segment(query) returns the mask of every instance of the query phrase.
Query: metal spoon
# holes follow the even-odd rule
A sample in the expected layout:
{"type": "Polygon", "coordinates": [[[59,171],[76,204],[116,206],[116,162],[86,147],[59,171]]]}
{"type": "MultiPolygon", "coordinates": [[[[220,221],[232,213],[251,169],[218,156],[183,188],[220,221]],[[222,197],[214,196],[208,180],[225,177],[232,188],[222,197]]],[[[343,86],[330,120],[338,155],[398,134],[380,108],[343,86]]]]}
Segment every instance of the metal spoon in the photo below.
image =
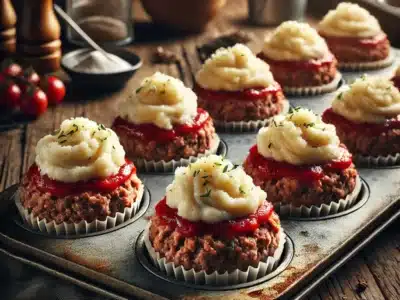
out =
{"type": "Polygon", "coordinates": [[[74,31],[94,49],[98,51],[105,57],[109,60],[115,62],[111,56],[103,49],[92,39],[82,30],[79,26],[62,8],[56,4],[54,4],[54,8],[55,10],[58,14],[74,31]]]}

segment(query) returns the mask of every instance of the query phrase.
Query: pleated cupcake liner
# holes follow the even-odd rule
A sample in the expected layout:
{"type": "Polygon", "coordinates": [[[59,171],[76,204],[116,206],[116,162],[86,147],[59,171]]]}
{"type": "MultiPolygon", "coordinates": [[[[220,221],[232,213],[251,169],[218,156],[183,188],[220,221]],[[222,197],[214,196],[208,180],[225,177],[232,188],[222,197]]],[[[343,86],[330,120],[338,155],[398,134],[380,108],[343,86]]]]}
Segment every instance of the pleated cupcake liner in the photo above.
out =
{"type": "Polygon", "coordinates": [[[132,159],[137,169],[142,172],[158,172],[162,173],[173,172],[177,167],[186,166],[200,158],[208,155],[217,153],[220,143],[220,139],[218,135],[216,135],[212,145],[210,149],[203,153],[200,153],[196,156],[191,156],[188,158],[183,158],[179,160],[175,160],[165,161],[163,160],[159,161],[151,160],[153,161],[148,161],[144,159],[132,159]]]}
{"type": "Polygon", "coordinates": [[[338,63],[338,68],[342,70],[343,71],[355,71],[374,70],[384,68],[389,66],[393,63],[395,59],[395,55],[393,50],[391,50],[387,58],[383,59],[383,60],[367,62],[344,62],[338,63]]]}
{"type": "Polygon", "coordinates": [[[165,257],[161,257],[159,253],[155,251],[149,239],[149,234],[150,222],[144,233],[144,243],[147,250],[154,265],[162,272],[168,276],[183,282],[201,285],[227,286],[254,281],[274,271],[278,266],[283,253],[286,236],[281,228],[279,233],[280,237],[278,248],[275,251],[273,256],[269,256],[265,261],[260,261],[257,267],[249,266],[247,270],[243,271],[238,269],[230,272],[220,273],[216,271],[208,275],[205,271],[196,271],[193,269],[185,270],[183,266],[177,266],[172,262],[168,262],[165,257]]]}
{"type": "Polygon", "coordinates": [[[381,167],[400,165],[400,153],[398,153],[394,155],[382,156],[365,156],[357,154],[353,155],[353,159],[356,165],[365,166],[383,166],[381,167]]]}
{"type": "Polygon", "coordinates": [[[331,92],[337,90],[340,82],[342,78],[341,72],[337,72],[334,78],[331,82],[324,85],[319,86],[297,87],[283,86],[283,90],[285,94],[295,96],[310,96],[322,94],[331,92]]]}
{"type": "Polygon", "coordinates": [[[295,206],[291,204],[284,204],[278,203],[274,204],[274,208],[277,214],[278,214],[282,217],[288,217],[307,218],[322,217],[339,213],[348,209],[357,203],[357,199],[362,187],[361,178],[357,176],[355,189],[343,199],[326,204],[325,203],[318,206],[314,205],[308,206],[303,205],[299,206],[295,206]]]}
{"type": "Polygon", "coordinates": [[[78,235],[102,231],[112,228],[125,222],[134,217],[140,208],[144,192],[144,186],[140,185],[135,202],[129,207],[125,207],[124,212],[117,212],[115,217],[107,216],[105,220],[100,220],[96,219],[90,223],[84,220],[78,223],[71,223],[65,222],[58,224],[53,220],[49,221],[36,217],[25,208],[20,201],[19,197],[15,197],[15,202],[19,212],[25,223],[34,230],[49,234],[50,235],[62,236],[67,235],[78,235]]]}
{"type": "MultiPolygon", "coordinates": [[[[214,120],[216,126],[219,131],[226,132],[238,132],[236,133],[245,132],[257,132],[259,129],[268,125],[274,116],[270,118],[262,120],[240,121],[235,121],[227,122],[218,120],[214,120]]],[[[288,113],[289,109],[290,106],[289,101],[285,100],[283,103],[282,111],[277,115],[280,115],[288,113]]]]}

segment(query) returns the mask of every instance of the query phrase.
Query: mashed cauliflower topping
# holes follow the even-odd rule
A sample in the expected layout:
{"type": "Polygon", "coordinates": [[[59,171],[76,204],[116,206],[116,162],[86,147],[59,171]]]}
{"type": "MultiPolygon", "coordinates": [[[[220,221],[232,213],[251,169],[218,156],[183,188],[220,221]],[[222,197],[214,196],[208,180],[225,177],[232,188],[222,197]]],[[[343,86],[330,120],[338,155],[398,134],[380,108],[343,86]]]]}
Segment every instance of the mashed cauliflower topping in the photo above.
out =
{"type": "Polygon", "coordinates": [[[342,92],[337,95],[332,104],[333,111],[349,120],[359,123],[384,123],[387,119],[396,118],[400,113],[400,91],[395,87],[391,81],[386,79],[375,77],[361,76],[363,77],[357,79],[347,90],[342,92]]]}
{"type": "Polygon", "coordinates": [[[301,108],[295,108],[290,113],[285,116],[276,116],[268,127],[261,128],[257,136],[257,142],[258,152],[263,156],[278,161],[286,162],[295,165],[302,165],[317,164],[336,159],[341,157],[343,149],[339,146],[340,142],[336,134],[336,130],[334,126],[323,122],[319,116],[315,115],[312,111],[301,108]]]}
{"type": "Polygon", "coordinates": [[[228,48],[222,48],[216,51],[205,63],[196,75],[196,81],[198,85],[205,89],[221,91],[239,91],[250,88],[263,87],[267,87],[275,83],[268,64],[254,55],[248,47],[242,44],[236,44],[235,46],[228,48]]]}
{"type": "Polygon", "coordinates": [[[345,37],[354,37],[363,38],[376,36],[382,32],[382,31],[377,19],[373,16],[365,9],[356,4],[344,2],[339,4],[334,10],[330,10],[323,18],[319,25],[320,32],[328,36],[345,37]]]}
{"type": "Polygon", "coordinates": [[[181,167],[176,170],[174,181],[167,188],[166,200],[169,207],[177,209],[179,216],[190,221],[203,221],[208,223],[212,223],[246,216],[256,211],[266,198],[266,193],[258,187],[254,185],[252,178],[246,174],[242,168],[219,156],[215,155],[211,155],[200,159],[186,167],[181,167]]]}
{"type": "Polygon", "coordinates": [[[63,121],[59,129],[55,132],[40,139],[36,147],[36,156],[35,161],[39,168],[42,175],[46,175],[51,179],[63,182],[69,182],[86,181],[90,179],[103,178],[117,174],[120,168],[125,162],[125,152],[119,141],[117,136],[114,131],[86,118],[80,117],[63,121]]]}
{"type": "Polygon", "coordinates": [[[151,76],[144,79],[141,84],[119,107],[119,113],[121,117],[135,124],[152,123],[157,126],[164,129],[171,130],[174,124],[184,124],[191,123],[197,114],[197,97],[191,89],[184,86],[183,82],[170,76],[157,72],[151,76]]]}
{"type": "Polygon", "coordinates": [[[323,58],[329,52],[328,47],[324,39],[320,37],[316,30],[306,23],[302,23],[294,21],[288,21],[283,23],[274,30],[271,35],[266,37],[262,51],[265,56],[271,59],[279,61],[297,61],[323,58]]]}

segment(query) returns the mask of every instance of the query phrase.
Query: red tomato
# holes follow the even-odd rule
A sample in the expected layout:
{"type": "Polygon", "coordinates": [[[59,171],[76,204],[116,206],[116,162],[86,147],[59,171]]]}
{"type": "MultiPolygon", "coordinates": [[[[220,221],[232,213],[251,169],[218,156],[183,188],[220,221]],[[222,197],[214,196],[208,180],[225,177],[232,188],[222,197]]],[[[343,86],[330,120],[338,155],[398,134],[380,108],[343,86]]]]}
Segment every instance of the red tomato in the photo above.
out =
{"type": "Polygon", "coordinates": [[[16,77],[21,75],[23,70],[22,70],[21,66],[15,63],[10,63],[4,68],[2,73],[7,76],[9,76],[16,77]]]}
{"type": "Polygon", "coordinates": [[[28,89],[23,95],[21,101],[21,111],[25,114],[31,116],[37,117],[44,113],[47,109],[48,105],[48,99],[45,93],[39,88],[28,88],[28,89]]]}
{"type": "Polygon", "coordinates": [[[63,82],[58,78],[54,76],[46,76],[41,82],[40,86],[46,94],[48,98],[49,103],[54,105],[55,104],[59,104],[64,99],[66,92],[65,86],[63,82]]]}
{"type": "Polygon", "coordinates": [[[8,108],[13,109],[19,107],[21,98],[21,91],[18,85],[12,82],[9,82],[2,86],[1,91],[0,99],[0,103],[8,108]]]}
{"type": "Polygon", "coordinates": [[[30,68],[24,72],[24,73],[23,77],[29,82],[37,86],[40,82],[40,78],[39,76],[34,69],[30,68]]]}

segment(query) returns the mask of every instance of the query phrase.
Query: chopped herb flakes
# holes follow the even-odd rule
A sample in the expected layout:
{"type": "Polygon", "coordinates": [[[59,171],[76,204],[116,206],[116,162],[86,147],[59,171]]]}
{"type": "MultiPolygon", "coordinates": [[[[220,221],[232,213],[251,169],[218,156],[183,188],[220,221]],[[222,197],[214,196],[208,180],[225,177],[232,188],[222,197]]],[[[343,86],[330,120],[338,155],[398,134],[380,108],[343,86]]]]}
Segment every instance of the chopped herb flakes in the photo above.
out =
{"type": "Polygon", "coordinates": [[[337,98],[338,100],[342,100],[343,94],[343,92],[342,92],[338,94],[337,98]]]}
{"type": "Polygon", "coordinates": [[[272,143],[269,143],[268,148],[270,149],[272,147],[272,143]]]}
{"type": "Polygon", "coordinates": [[[143,89],[142,85],[141,87],[137,88],[135,92],[137,94],[143,89]]]}
{"type": "Polygon", "coordinates": [[[210,197],[211,193],[211,189],[207,189],[207,192],[199,196],[202,198],[206,198],[210,197]]]}
{"type": "Polygon", "coordinates": [[[196,177],[200,172],[200,170],[195,170],[193,173],[193,177],[196,177]]]}
{"type": "Polygon", "coordinates": [[[246,193],[243,189],[242,185],[240,185],[239,188],[239,192],[243,195],[247,194],[246,193]]]}
{"type": "Polygon", "coordinates": [[[223,171],[223,173],[227,172],[229,165],[225,165],[223,171]]]}

